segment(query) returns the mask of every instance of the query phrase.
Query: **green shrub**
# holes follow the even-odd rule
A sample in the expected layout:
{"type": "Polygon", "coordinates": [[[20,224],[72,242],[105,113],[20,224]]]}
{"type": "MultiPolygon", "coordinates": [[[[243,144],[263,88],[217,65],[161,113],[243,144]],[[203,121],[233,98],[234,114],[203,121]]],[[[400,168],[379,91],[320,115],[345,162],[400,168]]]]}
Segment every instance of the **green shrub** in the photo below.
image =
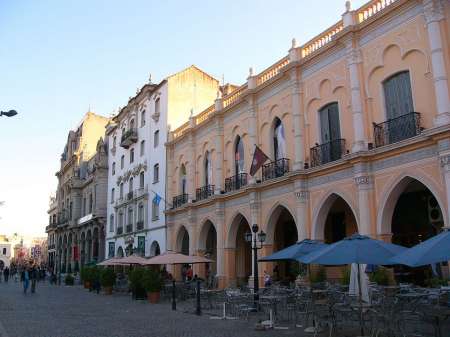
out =
{"type": "Polygon", "coordinates": [[[145,288],[144,287],[142,282],[144,274],[144,269],[139,267],[137,267],[135,268],[129,272],[129,276],[130,288],[135,291],[139,289],[145,288]]]}
{"type": "Polygon", "coordinates": [[[347,266],[343,269],[342,274],[341,284],[346,286],[350,284],[350,281],[351,269],[347,266]]]}
{"type": "Polygon", "coordinates": [[[143,272],[142,279],[142,284],[146,292],[158,292],[161,290],[163,281],[159,272],[156,271],[151,269],[148,269],[143,272]]]}
{"type": "Polygon", "coordinates": [[[90,276],[91,268],[86,266],[85,266],[81,268],[80,275],[82,282],[90,282],[90,276]]]}
{"type": "Polygon", "coordinates": [[[92,283],[99,282],[100,280],[100,268],[96,266],[92,266],[94,267],[90,267],[90,269],[89,276],[90,274],[89,281],[92,283]]]}
{"type": "Polygon", "coordinates": [[[116,279],[116,275],[113,269],[111,268],[103,268],[105,269],[101,270],[100,277],[100,282],[102,287],[113,287],[115,283],[116,279]]]}
{"type": "Polygon", "coordinates": [[[317,270],[314,272],[311,271],[310,274],[310,282],[313,283],[318,283],[325,282],[327,279],[326,271],[325,267],[321,266],[319,266],[317,270]]]}
{"type": "Polygon", "coordinates": [[[74,278],[71,274],[67,274],[65,277],[65,285],[70,285],[70,286],[74,285],[74,278]]]}
{"type": "Polygon", "coordinates": [[[378,283],[376,284],[381,285],[385,286],[389,285],[389,274],[386,268],[382,267],[379,267],[376,271],[370,274],[369,277],[370,281],[373,282],[378,283]]]}

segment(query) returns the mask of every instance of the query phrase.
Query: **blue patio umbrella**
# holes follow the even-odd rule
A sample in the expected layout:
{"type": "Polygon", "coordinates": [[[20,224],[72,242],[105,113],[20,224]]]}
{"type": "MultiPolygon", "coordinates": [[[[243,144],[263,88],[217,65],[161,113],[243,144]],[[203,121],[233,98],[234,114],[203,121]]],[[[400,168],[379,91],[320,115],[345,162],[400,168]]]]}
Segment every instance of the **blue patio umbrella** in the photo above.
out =
{"type": "Polygon", "coordinates": [[[298,261],[309,264],[336,265],[344,265],[353,263],[362,264],[387,265],[393,264],[390,259],[408,249],[407,248],[382,241],[373,239],[363,235],[355,234],[335,243],[327,245],[320,249],[309,254],[297,258],[298,261]]]}
{"type": "Polygon", "coordinates": [[[390,260],[394,264],[401,264],[414,267],[438,263],[450,260],[450,230],[445,230],[439,234],[395,256],[390,260]]]}
{"type": "Polygon", "coordinates": [[[268,262],[275,261],[296,260],[297,258],[305,255],[327,246],[327,245],[317,240],[304,239],[304,240],[298,242],[292,245],[263,258],[259,259],[259,261],[268,262]]]}

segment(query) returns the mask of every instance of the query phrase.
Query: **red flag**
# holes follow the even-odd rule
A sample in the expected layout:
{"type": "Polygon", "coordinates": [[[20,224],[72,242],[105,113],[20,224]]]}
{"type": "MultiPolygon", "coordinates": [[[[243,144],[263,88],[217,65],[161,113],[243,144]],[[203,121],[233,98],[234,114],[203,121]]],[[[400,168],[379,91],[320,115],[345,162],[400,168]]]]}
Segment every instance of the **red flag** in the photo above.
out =
{"type": "Polygon", "coordinates": [[[250,170],[250,176],[254,176],[256,173],[261,167],[269,158],[258,146],[255,146],[255,150],[253,156],[253,158],[250,170]]]}

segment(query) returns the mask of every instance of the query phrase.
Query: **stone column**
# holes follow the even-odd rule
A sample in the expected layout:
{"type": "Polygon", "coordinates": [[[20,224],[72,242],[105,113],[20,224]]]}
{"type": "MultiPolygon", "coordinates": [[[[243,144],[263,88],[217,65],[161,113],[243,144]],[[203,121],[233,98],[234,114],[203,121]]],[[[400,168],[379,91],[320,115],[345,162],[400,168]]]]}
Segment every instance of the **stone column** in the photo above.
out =
{"type": "Polygon", "coordinates": [[[220,192],[223,188],[223,183],[224,179],[223,172],[223,163],[224,159],[223,154],[223,139],[224,135],[223,122],[221,118],[217,117],[215,126],[214,130],[215,136],[215,140],[216,160],[212,163],[215,168],[214,185],[215,183],[215,193],[220,195],[220,192]]]}
{"type": "Polygon", "coordinates": [[[304,126],[304,117],[303,106],[301,103],[301,99],[302,93],[300,88],[300,84],[296,77],[295,78],[297,70],[294,68],[292,71],[291,89],[292,101],[292,107],[294,130],[294,152],[295,154],[294,163],[292,168],[294,171],[303,169],[304,161],[304,137],[303,135],[305,127],[304,126]]]}
{"type": "MultiPolygon", "coordinates": [[[[261,206],[259,193],[255,192],[251,192],[249,196],[250,198],[250,228],[254,225],[252,224],[257,224],[259,228],[259,232],[261,230],[260,215],[260,210],[261,206]]],[[[255,273],[254,262],[253,264],[254,258],[254,251],[252,248],[252,263],[251,261],[252,269],[252,273],[250,277],[249,278],[249,287],[253,289],[253,281],[255,273]]],[[[261,282],[262,277],[260,268],[259,270],[258,268],[258,276],[261,282]]],[[[255,233],[252,233],[254,238],[255,233]]]]}
{"type": "MultiPolygon", "coordinates": [[[[243,151],[250,153],[244,153],[244,158],[246,158],[245,164],[250,170],[251,159],[252,161],[253,152],[255,148],[255,145],[258,145],[257,127],[256,104],[256,99],[254,96],[250,95],[248,99],[248,124],[249,141],[248,148],[243,151]]],[[[256,180],[256,176],[253,177],[249,176],[249,183],[254,184],[256,180]]]]}
{"type": "MultiPolygon", "coordinates": [[[[187,191],[189,195],[188,198],[189,202],[195,199],[196,181],[196,169],[195,140],[194,132],[192,130],[189,135],[188,143],[189,155],[188,154],[189,161],[187,171],[187,191]]],[[[192,116],[190,119],[191,125],[191,129],[195,124],[195,120],[192,116]]]]}
{"type": "Polygon", "coordinates": [[[373,230],[372,221],[372,217],[371,210],[373,206],[370,199],[370,194],[373,189],[372,178],[368,174],[360,173],[355,176],[354,180],[358,190],[358,198],[359,220],[359,226],[358,230],[359,234],[371,236],[376,236],[373,230]]]}
{"type": "Polygon", "coordinates": [[[217,236],[217,245],[216,250],[217,248],[216,269],[216,275],[218,283],[218,288],[224,288],[226,280],[225,267],[225,221],[224,202],[218,202],[215,207],[215,211],[216,217],[215,223],[217,236]]]}
{"type": "Polygon", "coordinates": [[[443,41],[441,31],[440,22],[445,19],[444,10],[444,0],[424,0],[423,4],[425,21],[426,19],[429,42],[431,51],[431,60],[436,98],[437,115],[434,121],[434,126],[440,126],[450,123],[450,104],[448,82],[448,73],[445,67],[445,62],[443,46],[443,41]]]}
{"type": "Polygon", "coordinates": [[[442,209],[444,220],[445,227],[446,226],[450,226],[450,151],[447,152],[443,154],[440,154],[440,161],[442,173],[444,178],[446,195],[446,206],[447,210],[442,209]]]}
{"type": "Polygon", "coordinates": [[[294,183],[294,191],[296,203],[296,222],[298,237],[297,242],[307,238],[311,238],[310,219],[308,206],[309,198],[309,193],[306,180],[296,180],[294,183]]]}
{"type": "Polygon", "coordinates": [[[353,41],[349,41],[347,45],[347,61],[350,81],[351,97],[351,108],[353,120],[354,140],[352,147],[352,152],[364,151],[366,149],[367,143],[364,124],[362,107],[361,94],[359,70],[359,66],[361,62],[361,51],[353,45],[353,41]]]}

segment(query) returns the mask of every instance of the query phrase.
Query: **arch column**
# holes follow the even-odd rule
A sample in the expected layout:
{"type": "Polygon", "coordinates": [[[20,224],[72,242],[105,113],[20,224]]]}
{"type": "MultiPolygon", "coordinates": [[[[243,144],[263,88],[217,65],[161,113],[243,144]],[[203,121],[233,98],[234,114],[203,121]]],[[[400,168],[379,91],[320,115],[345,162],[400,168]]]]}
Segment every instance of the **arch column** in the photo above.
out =
{"type": "Polygon", "coordinates": [[[423,7],[431,53],[431,62],[432,66],[437,109],[437,115],[434,121],[434,126],[440,126],[450,123],[450,104],[448,82],[448,74],[445,66],[445,62],[440,22],[445,19],[444,10],[444,0],[424,0],[423,7]]]}
{"type": "Polygon", "coordinates": [[[446,195],[446,211],[442,210],[444,214],[445,219],[444,222],[445,225],[450,226],[450,152],[447,153],[440,156],[440,161],[442,173],[444,178],[446,195]]]}
{"type": "Polygon", "coordinates": [[[307,238],[311,238],[311,229],[309,210],[308,206],[309,200],[309,192],[306,187],[304,181],[295,181],[295,189],[296,211],[296,222],[298,237],[298,242],[307,238]]]}
{"type": "Polygon", "coordinates": [[[293,171],[302,169],[304,164],[304,139],[303,134],[304,128],[304,114],[302,101],[303,97],[303,93],[301,90],[300,84],[297,77],[297,69],[295,68],[291,70],[291,87],[292,105],[292,109],[294,129],[294,151],[295,155],[293,167],[292,166],[293,171]]]}
{"type": "Polygon", "coordinates": [[[215,135],[216,161],[214,162],[215,168],[215,175],[214,179],[215,189],[215,194],[219,194],[223,187],[223,179],[224,181],[223,172],[223,131],[224,133],[223,125],[223,121],[219,118],[216,120],[215,135]]]}
{"type": "MultiPolygon", "coordinates": [[[[196,172],[196,168],[195,141],[194,132],[190,132],[188,137],[188,143],[189,153],[188,155],[189,161],[187,169],[187,186],[188,200],[190,204],[195,198],[196,178],[197,175],[196,172]]],[[[191,125],[191,128],[195,126],[195,118],[191,116],[189,120],[191,125]]]]}
{"type": "MultiPolygon", "coordinates": [[[[250,219],[251,223],[249,224],[251,229],[254,224],[258,224],[260,232],[262,229],[260,218],[260,211],[261,205],[259,193],[255,192],[250,192],[250,219]]],[[[251,250],[252,254],[251,266],[252,271],[251,275],[248,280],[249,288],[253,288],[254,283],[255,271],[255,267],[253,262],[254,260],[255,250],[253,249],[251,250]]],[[[263,284],[263,277],[259,268],[258,273],[259,285],[262,286],[263,284]]],[[[253,240],[258,233],[252,233],[253,240]]],[[[259,249],[257,254],[263,249],[259,249]]]]}
{"type": "Polygon", "coordinates": [[[217,244],[216,245],[217,252],[216,263],[216,275],[218,283],[218,287],[221,289],[226,286],[225,261],[225,248],[224,244],[225,240],[224,230],[225,224],[224,225],[225,220],[224,203],[217,203],[215,211],[216,217],[215,225],[216,225],[217,244]]]}
{"type": "Polygon", "coordinates": [[[355,174],[354,181],[357,188],[358,200],[358,204],[359,226],[358,231],[360,234],[375,237],[376,230],[373,219],[375,215],[371,212],[376,208],[373,202],[373,179],[368,173],[368,169],[366,164],[362,163],[357,163],[354,167],[355,174]]]}
{"type": "MultiPolygon", "coordinates": [[[[252,160],[253,153],[255,145],[258,145],[257,127],[256,104],[256,100],[254,96],[250,95],[248,98],[249,105],[248,110],[248,116],[247,121],[248,119],[249,144],[248,148],[251,152],[246,157],[252,160]]],[[[256,181],[256,176],[250,176],[249,181],[250,184],[254,184],[256,181]]]]}

